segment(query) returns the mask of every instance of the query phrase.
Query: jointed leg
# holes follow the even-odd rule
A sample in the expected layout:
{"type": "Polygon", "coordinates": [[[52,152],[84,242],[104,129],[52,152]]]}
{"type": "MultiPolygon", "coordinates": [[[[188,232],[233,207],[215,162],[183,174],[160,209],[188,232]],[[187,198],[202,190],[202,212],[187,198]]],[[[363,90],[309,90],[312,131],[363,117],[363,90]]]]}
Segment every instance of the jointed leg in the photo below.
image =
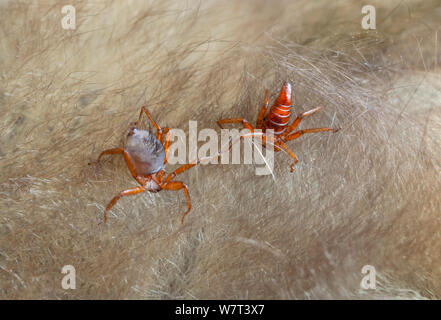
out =
{"type": "Polygon", "coordinates": [[[112,149],[109,149],[102,152],[101,153],[96,161],[99,162],[102,156],[107,155],[121,154],[125,151],[124,150],[123,148],[116,148],[112,149]]]}
{"type": "Polygon", "coordinates": [[[223,129],[222,123],[223,124],[236,123],[240,123],[244,126],[243,127],[251,131],[252,133],[254,130],[254,129],[250,123],[245,119],[241,118],[235,118],[231,119],[222,119],[217,121],[217,123],[219,126],[219,127],[223,129]]]}
{"type": "Polygon", "coordinates": [[[179,174],[180,174],[189,169],[195,166],[200,163],[200,162],[199,158],[196,162],[183,165],[168,175],[166,179],[165,178],[164,183],[168,183],[179,174]]]}
{"type": "Polygon", "coordinates": [[[123,156],[126,163],[133,178],[141,184],[143,184],[142,183],[141,179],[140,181],[137,174],[134,168],[134,166],[128,153],[124,150],[123,152],[123,156]]]}
{"type": "Polygon", "coordinates": [[[178,175],[199,164],[200,162],[209,160],[216,157],[220,157],[222,153],[231,150],[232,146],[236,143],[242,139],[249,137],[256,136],[261,136],[265,137],[266,136],[262,133],[252,133],[254,132],[243,135],[241,135],[236,141],[232,141],[229,146],[229,149],[222,151],[211,157],[206,157],[198,159],[194,162],[183,165],[168,175],[166,179],[165,178],[164,183],[168,183],[169,182],[178,175]]]}
{"type": "Polygon", "coordinates": [[[293,166],[298,162],[298,160],[294,154],[286,145],[283,141],[278,141],[277,145],[276,146],[287,152],[294,160],[294,161],[290,166],[290,172],[293,172],[294,170],[293,166]]]}
{"type": "Polygon", "coordinates": [[[109,149],[102,152],[101,153],[98,158],[97,162],[99,162],[102,156],[106,155],[123,154],[124,159],[134,179],[136,180],[140,183],[142,183],[142,182],[138,180],[137,174],[135,171],[134,166],[132,162],[128,153],[122,148],[116,148],[114,149],[109,149]]]}
{"type": "Polygon", "coordinates": [[[162,139],[158,139],[161,143],[161,144],[165,145],[164,144],[166,141],[164,143],[163,138],[165,134],[166,139],[167,141],[168,134],[170,130],[170,128],[166,127],[167,128],[163,128],[162,131],[162,135],[159,137],[162,139]]]}
{"type": "MultiPolygon", "coordinates": [[[[165,156],[164,160],[164,164],[166,164],[167,160],[167,154],[169,146],[171,142],[171,136],[169,132],[169,130],[167,130],[166,135],[166,140],[164,144],[163,143],[164,147],[165,156]]],[[[169,129],[168,127],[167,129],[169,129]]]]}
{"type": "Polygon", "coordinates": [[[191,208],[191,201],[187,185],[186,185],[182,182],[178,181],[175,181],[166,183],[161,184],[161,188],[165,190],[172,190],[176,191],[182,189],[184,189],[187,204],[188,208],[186,212],[184,214],[181,219],[181,223],[183,224],[184,219],[186,215],[190,212],[191,208]]]}
{"type": "Polygon", "coordinates": [[[302,113],[293,121],[291,125],[289,125],[283,134],[285,136],[287,135],[295,129],[296,129],[299,124],[304,117],[310,116],[321,110],[321,107],[318,107],[313,109],[302,113]]]}
{"type": "MultiPolygon", "coordinates": [[[[251,134],[254,134],[254,129],[252,125],[245,119],[241,118],[234,118],[230,119],[222,119],[217,121],[217,123],[219,126],[219,127],[223,129],[223,124],[236,123],[241,123],[244,128],[249,130],[251,134]]],[[[228,152],[230,149],[231,151],[232,146],[235,142],[232,141],[229,146],[228,152]]],[[[219,156],[225,151],[221,151],[218,155],[219,156]]],[[[239,140],[244,138],[244,136],[240,136],[239,140]]],[[[225,152],[227,151],[226,149],[225,152]]]]}
{"type": "Polygon", "coordinates": [[[266,96],[264,104],[259,113],[257,119],[256,126],[258,129],[262,129],[263,119],[266,113],[268,108],[269,98],[269,93],[267,89],[266,91],[266,96]]]}
{"type": "MultiPolygon", "coordinates": [[[[178,175],[184,172],[200,163],[202,161],[207,160],[213,157],[204,157],[206,158],[198,159],[194,162],[183,165],[168,175],[164,181],[164,184],[170,183],[170,181],[176,177],[178,175]]],[[[218,153],[215,157],[219,157],[221,154],[222,153],[218,153]]]]}
{"type": "Polygon", "coordinates": [[[145,113],[148,118],[152,123],[153,124],[157,131],[157,135],[156,136],[159,141],[162,141],[162,130],[159,126],[153,119],[145,107],[146,106],[142,106],[141,109],[137,124],[138,123],[139,123],[141,119],[143,111],[145,113]]]}
{"type": "Polygon", "coordinates": [[[134,195],[142,192],[146,190],[145,189],[143,186],[139,186],[134,188],[133,188],[122,191],[111,200],[107,206],[104,212],[104,222],[108,221],[107,220],[107,211],[111,209],[120,198],[120,197],[125,196],[134,195]]]}
{"type": "Polygon", "coordinates": [[[312,129],[305,129],[294,132],[284,137],[284,141],[289,141],[297,138],[304,134],[309,133],[324,132],[329,131],[334,132],[336,132],[340,129],[328,128],[314,128],[312,129]]]}
{"type": "MultiPolygon", "coordinates": [[[[240,135],[235,141],[231,141],[231,142],[228,149],[220,152],[218,155],[219,156],[223,153],[227,151],[231,150],[233,145],[241,140],[246,139],[244,138],[249,138],[257,136],[261,137],[261,144],[265,146],[265,145],[267,141],[267,136],[265,133],[259,132],[252,132],[242,135],[240,135]]],[[[274,137],[272,141],[269,142],[274,142],[274,137]]]]}

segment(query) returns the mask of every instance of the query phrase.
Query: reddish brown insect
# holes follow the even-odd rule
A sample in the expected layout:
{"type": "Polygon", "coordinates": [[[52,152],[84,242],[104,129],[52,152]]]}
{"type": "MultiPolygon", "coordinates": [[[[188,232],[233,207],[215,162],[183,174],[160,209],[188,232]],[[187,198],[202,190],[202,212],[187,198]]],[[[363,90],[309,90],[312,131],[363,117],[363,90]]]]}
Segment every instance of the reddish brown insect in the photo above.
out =
{"type": "MultiPolygon", "coordinates": [[[[304,134],[309,133],[329,131],[336,132],[340,129],[328,128],[322,128],[306,129],[295,131],[302,119],[319,111],[322,107],[318,107],[300,114],[289,126],[288,124],[291,114],[292,92],[292,85],[289,83],[284,83],[278,97],[272,106],[266,117],[265,117],[268,107],[269,100],[268,91],[266,93],[265,103],[259,113],[257,119],[256,128],[261,129],[263,134],[261,139],[263,147],[270,142],[274,144],[276,152],[283,150],[287,152],[295,161],[290,165],[290,171],[293,172],[294,170],[293,166],[298,162],[298,160],[292,151],[286,146],[285,142],[298,138],[304,134]],[[268,128],[274,130],[274,141],[267,141],[267,137],[265,133],[268,128]]],[[[234,118],[230,119],[224,119],[217,121],[218,125],[223,128],[222,124],[235,123],[241,123],[243,127],[249,130],[252,134],[255,129],[248,121],[242,118],[234,118]]]]}
{"type": "Polygon", "coordinates": [[[122,191],[113,198],[107,206],[104,212],[104,223],[107,219],[107,213],[121,197],[125,196],[134,195],[145,191],[154,192],[158,192],[162,190],[184,190],[188,208],[182,217],[181,222],[183,223],[185,217],[191,209],[191,205],[190,196],[187,185],[182,182],[173,180],[177,175],[185,171],[198,164],[201,160],[186,164],[180,167],[165,177],[165,165],[167,161],[166,153],[171,141],[168,132],[170,128],[161,129],[151,116],[145,107],[142,108],[137,122],[131,123],[127,138],[125,147],[106,150],[99,155],[97,162],[99,162],[102,156],[107,155],[122,154],[127,165],[133,177],[140,185],[140,186],[122,191]],[[141,119],[144,112],[156,129],[156,136],[148,131],[140,130],[136,128],[141,119]],[[165,134],[166,136],[165,142],[162,141],[165,134]]]}

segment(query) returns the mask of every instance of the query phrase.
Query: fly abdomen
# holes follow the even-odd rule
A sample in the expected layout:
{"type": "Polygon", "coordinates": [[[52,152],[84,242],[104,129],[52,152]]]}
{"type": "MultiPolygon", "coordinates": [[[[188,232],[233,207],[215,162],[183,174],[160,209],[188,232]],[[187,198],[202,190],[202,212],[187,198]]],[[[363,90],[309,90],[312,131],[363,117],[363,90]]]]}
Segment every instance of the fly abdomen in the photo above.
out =
{"type": "Polygon", "coordinates": [[[278,97],[270,109],[268,114],[265,119],[264,124],[265,129],[270,129],[274,130],[274,134],[278,135],[282,134],[285,130],[288,124],[290,117],[291,113],[292,91],[292,85],[289,83],[284,83],[278,97]]]}
{"type": "Polygon", "coordinates": [[[134,129],[132,134],[127,137],[125,148],[131,158],[135,171],[140,175],[146,176],[157,172],[163,168],[165,156],[165,151],[160,141],[152,134],[148,131],[134,129]]]}

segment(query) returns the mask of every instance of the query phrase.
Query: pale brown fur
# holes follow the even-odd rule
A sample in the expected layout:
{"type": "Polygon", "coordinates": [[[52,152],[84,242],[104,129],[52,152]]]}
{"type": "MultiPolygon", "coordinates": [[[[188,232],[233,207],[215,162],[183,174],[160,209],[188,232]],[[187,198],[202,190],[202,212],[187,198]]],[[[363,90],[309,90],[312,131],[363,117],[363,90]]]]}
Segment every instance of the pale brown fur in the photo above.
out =
{"type": "Polygon", "coordinates": [[[437,1],[370,1],[377,9],[377,31],[362,31],[360,1],[257,1],[154,1],[110,1],[70,2],[77,8],[77,30],[61,29],[61,6],[42,1],[38,6],[12,1],[1,4],[0,17],[0,115],[0,298],[76,299],[255,298],[307,299],[340,298],[441,298],[440,141],[440,7],[437,1]],[[100,167],[86,165],[104,149],[121,145],[127,124],[137,117],[140,105],[146,105],[161,125],[188,131],[188,120],[198,120],[198,128],[216,128],[217,119],[242,116],[253,121],[264,99],[265,89],[277,93],[283,81],[292,81],[294,92],[294,115],[321,105],[322,111],[307,121],[308,128],[325,124],[342,128],[339,133],[298,139],[290,146],[300,160],[294,173],[288,173],[289,158],[276,154],[274,176],[256,176],[252,165],[201,165],[179,176],[191,187],[193,209],[182,228],[179,218],[186,207],[184,195],[177,193],[144,194],[120,200],[111,211],[107,226],[99,225],[104,207],[113,195],[134,183],[121,157],[106,158],[100,167]],[[377,269],[377,290],[361,290],[362,266],[369,264],[377,269]],[[61,288],[62,266],[74,265],[77,272],[77,290],[65,290],[61,288]]]}

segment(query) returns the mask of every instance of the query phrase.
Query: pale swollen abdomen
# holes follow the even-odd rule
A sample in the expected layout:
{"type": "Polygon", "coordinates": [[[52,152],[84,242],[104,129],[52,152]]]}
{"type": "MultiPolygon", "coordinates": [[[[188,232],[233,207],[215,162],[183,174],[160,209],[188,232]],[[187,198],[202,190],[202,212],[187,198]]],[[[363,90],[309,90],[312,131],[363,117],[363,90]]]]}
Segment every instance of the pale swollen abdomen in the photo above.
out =
{"type": "Polygon", "coordinates": [[[133,163],[136,173],[139,175],[147,176],[157,172],[164,167],[165,152],[162,144],[153,134],[148,131],[134,129],[132,135],[127,137],[125,148],[129,155],[133,163]]]}

